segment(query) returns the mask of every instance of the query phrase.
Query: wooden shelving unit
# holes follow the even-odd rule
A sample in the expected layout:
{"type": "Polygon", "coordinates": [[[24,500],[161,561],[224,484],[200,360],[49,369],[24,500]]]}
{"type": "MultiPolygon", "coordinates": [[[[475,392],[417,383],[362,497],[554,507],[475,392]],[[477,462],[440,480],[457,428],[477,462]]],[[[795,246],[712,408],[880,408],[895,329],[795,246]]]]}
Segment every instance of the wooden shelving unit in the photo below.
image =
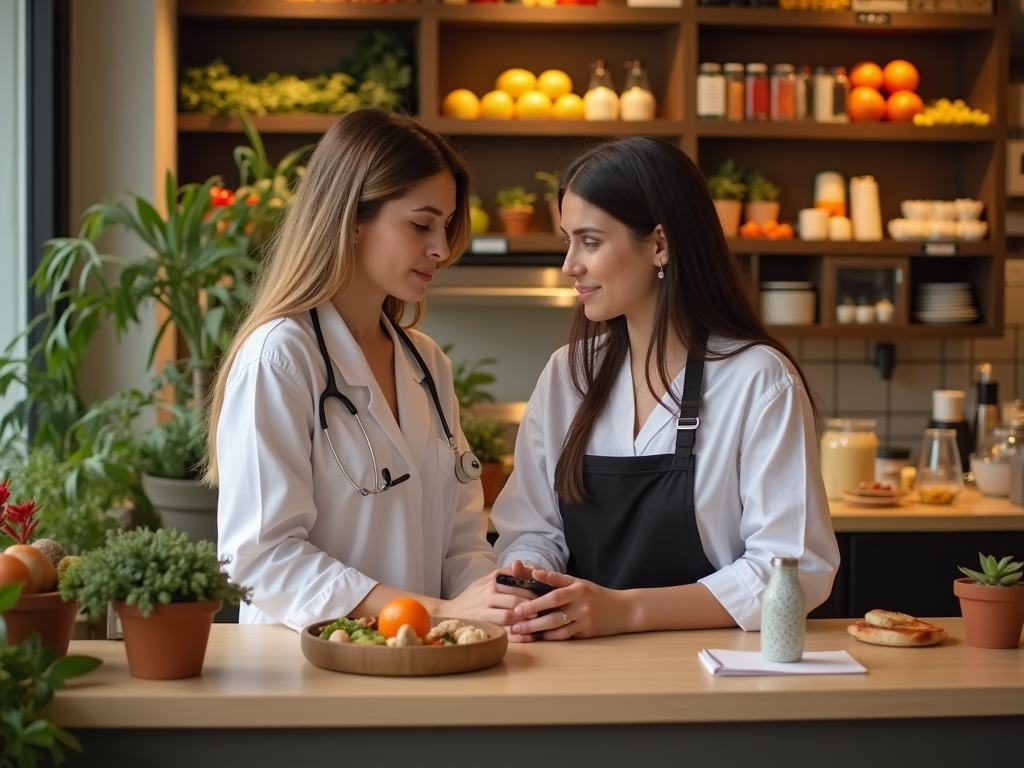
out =
{"type": "MultiPolygon", "coordinates": [[[[752,294],[762,279],[812,279],[820,295],[816,326],[778,328],[784,336],[921,338],[1001,335],[1003,323],[1004,199],[1008,58],[1008,10],[1000,1],[994,15],[893,13],[885,26],[864,25],[855,13],[697,6],[689,0],[679,9],[629,8],[623,0],[592,6],[529,7],[516,4],[447,5],[436,0],[417,3],[287,2],[283,0],[179,0],[179,58],[182,66],[204,64],[219,54],[237,71],[258,75],[270,69],[321,71],[349,53],[358,36],[377,26],[401,31],[415,52],[418,114],[428,126],[449,137],[473,167],[477,192],[488,205],[499,187],[517,183],[541,191],[532,172],[562,167],[573,154],[595,138],[628,134],[657,135],[676,143],[707,171],[729,156],[748,168],[758,168],[783,188],[781,219],[794,221],[798,210],[812,204],[813,177],[820,170],[836,170],[847,176],[871,174],[879,181],[883,220],[898,216],[901,199],[973,197],[984,201],[990,230],[984,242],[959,244],[956,257],[923,257],[919,242],[817,243],[799,241],[737,240],[730,244],[751,282],[752,294]],[[865,59],[883,62],[906,57],[922,72],[922,98],[961,98],[994,116],[990,126],[920,128],[906,124],[728,123],[697,120],[695,77],[701,60],[848,66],[865,59]],[[659,103],[659,119],[651,122],[522,121],[456,120],[439,115],[441,97],[456,86],[486,93],[498,72],[513,66],[567,71],[581,94],[588,80],[588,62],[599,58],[610,62],[617,86],[622,83],[619,61],[644,59],[659,103]],[[870,265],[904,264],[898,323],[882,326],[838,326],[833,322],[836,287],[824,285],[831,264],[844,259],[870,265]],[[982,318],[971,325],[926,326],[911,321],[916,285],[933,280],[966,281],[972,284],[982,318]]],[[[182,113],[178,116],[179,170],[186,181],[232,170],[224,165],[242,127],[236,119],[182,113]]],[[[552,232],[545,206],[539,205],[528,236],[509,239],[506,255],[466,254],[464,265],[557,267],[565,246],[552,232]]],[[[335,115],[258,115],[254,120],[273,155],[314,139],[335,121],[335,115]]]]}

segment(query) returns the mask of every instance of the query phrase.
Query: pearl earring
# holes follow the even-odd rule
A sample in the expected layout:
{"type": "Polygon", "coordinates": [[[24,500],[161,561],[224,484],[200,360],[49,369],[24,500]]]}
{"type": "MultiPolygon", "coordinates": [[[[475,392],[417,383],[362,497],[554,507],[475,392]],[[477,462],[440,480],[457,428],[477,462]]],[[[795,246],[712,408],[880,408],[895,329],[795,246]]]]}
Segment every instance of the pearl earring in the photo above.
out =
{"type": "Polygon", "coordinates": [[[659,262],[657,265],[659,270],[657,274],[658,279],[663,279],[664,277],[664,270],[662,264],[659,262]]]}

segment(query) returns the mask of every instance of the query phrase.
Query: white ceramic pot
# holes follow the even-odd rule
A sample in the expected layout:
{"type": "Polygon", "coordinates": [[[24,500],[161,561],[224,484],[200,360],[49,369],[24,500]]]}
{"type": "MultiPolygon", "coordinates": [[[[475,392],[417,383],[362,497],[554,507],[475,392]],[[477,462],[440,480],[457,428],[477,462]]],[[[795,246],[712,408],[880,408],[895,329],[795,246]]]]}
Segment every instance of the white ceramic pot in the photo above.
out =
{"type": "Polygon", "coordinates": [[[816,307],[816,293],[812,290],[767,290],[760,293],[762,314],[766,322],[772,325],[813,325],[815,321],[816,307]]]}

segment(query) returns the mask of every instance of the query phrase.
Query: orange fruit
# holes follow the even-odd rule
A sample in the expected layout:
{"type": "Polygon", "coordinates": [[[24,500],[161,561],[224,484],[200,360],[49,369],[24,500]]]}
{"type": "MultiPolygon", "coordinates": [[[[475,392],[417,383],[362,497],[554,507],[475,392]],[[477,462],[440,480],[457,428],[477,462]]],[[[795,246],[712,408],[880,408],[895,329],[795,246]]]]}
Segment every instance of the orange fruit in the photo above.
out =
{"type": "Polygon", "coordinates": [[[886,119],[893,122],[913,122],[914,116],[924,111],[924,103],[920,96],[910,90],[899,90],[890,95],[886,102],[886,119]]]}
{"type": "Polygon", "coordinates": [[[746,238],[759,238],[763,236],[760,226],[755,221],[746,221],[739,229],[739,236],[746,238]]]}
{"type": "Polygon", "coordinates": [[[418,637],[423,638],[431,631],[431,619],[427,610],[422,604],[412,598],[402,597],[388,602],[382,609],[378,618],[378,631],[386,638],[395,637],[402,626],[407,624],[415,631],[418,637]]]}
{"type": "Polygon", "coordinates": [[[516,99],[515,106],[515,116],[520,119],[548,119],[551,113],[552,105],[551,97],[539,90],[531,90],[525,92],[516,99]]]}
{"type": "Polygon", "coordinates": [[[512,119],[515,111],[515,104],[514,100],[507,92],[500,90],[493,90],[484,95],[480,101],[481,117],[487,119],[512,119]]]}
{"type": "Polygon", "coordinates": [[[571,93],[573,89],[573,83],[571,79],[564,71],[553,69],[542,72],[537,79],[536,89],[546,93],[553,101],[564,95],[571,93]]]}
{"type": "Polygon", "coordinates": [[[503,71],[496,80],[495,89],[505,91],[514,99],[518,99],[523,93],[536,89],[537,85],[537,79],[535,75],[529,71],[521,68],[514,68],[503,71]]]}
{"type": "Polygon", "coordinates": [[[884,86],[885,90],[891,94],[901,90],[915,91],[920,81],[919,73],[915,66],[907,61],[898,59],[890,62],[883,68],[884,86]]]}
{"type": "Polygon", "coordinates": [[[885,99],[878,90],[865,86],[860,86],[851,91],[848,98],[847,109],[850,120],[857,122],[868,122],[879,121],[884,117],[886,109],[885,99]]]}
{"type": "Polygon", "coordinates": [[[855,65],[851,70],[848,77],[851,88],[863,86],[872,88],[879,90],[883,87],[884,81],[884,77],[882,68],[874,62],[866,61],[855,65]]]}
{"type": "Polygon", "coordinates": [[[461,88],[450,92],[444,97],[441,107],[442,115],[462,119],[475,119],[479,117],[481,109],[479,100],[473,92],[467,89],[461,88]]]}
{"type": "Polygon", "coordinates": [[[777,225],[768,235],[769,239],[776,240],[784,240],[793,239],[795,236],[795,232],[791,224],[783,222],[777,225]]]}
{"type": "Polygon", "coordinates": [[[568,93],[561,96],[554,102],[551,112],[551,118],[558,120],[580,120],[584,118],[584,104],[582,98],[574,93],[568,93]]]}

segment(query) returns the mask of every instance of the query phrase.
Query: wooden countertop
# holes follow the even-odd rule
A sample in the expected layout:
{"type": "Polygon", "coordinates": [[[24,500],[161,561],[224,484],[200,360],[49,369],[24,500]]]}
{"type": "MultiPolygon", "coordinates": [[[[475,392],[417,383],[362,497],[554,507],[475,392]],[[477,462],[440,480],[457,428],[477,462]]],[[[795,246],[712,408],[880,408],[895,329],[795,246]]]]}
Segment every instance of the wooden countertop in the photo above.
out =
{"type": "Polygon", "coordinates": [[[842,501],[829,502],[835,532],[927,532],[950,531],[1024,531],[1024,508],[1011,504],[1007,498],[986,497],[973,487],[967,487],[952,505],[920,504],[913,495],[899,505],[890,507],[866,507],[842,501]]]}
{"type": "Polygon", "coordinates": [[[704,670],[696,657],[699,648],[759,649],[759,634],[730,630],[654,633],[558,643],[511,644],[503,662],[493,668],[468,674],[428,678],[361,677],[318,669],[301,656],[298,634],[278,625],[214,625],[202,677],[177,681],[147,681],[129,677],[122,642],[73,641],[70,653],[97,655],[105,662],[95,673],[70,681],[68,690],[59,692],[46,714],[62,726],[74,728],[347,727],[477,725],[526,725],[955,717],[1024,714],[1024,649],[986,650],[966,646],[960,618],[931,620],[947,629],[950,637],[938,646],[916,649],[878,647],[860,643],[844,631],[850,620],[809,621],[807,650],[847,650],[869,670],[867,675],[840,676],[714,678],[704,670]]]}

